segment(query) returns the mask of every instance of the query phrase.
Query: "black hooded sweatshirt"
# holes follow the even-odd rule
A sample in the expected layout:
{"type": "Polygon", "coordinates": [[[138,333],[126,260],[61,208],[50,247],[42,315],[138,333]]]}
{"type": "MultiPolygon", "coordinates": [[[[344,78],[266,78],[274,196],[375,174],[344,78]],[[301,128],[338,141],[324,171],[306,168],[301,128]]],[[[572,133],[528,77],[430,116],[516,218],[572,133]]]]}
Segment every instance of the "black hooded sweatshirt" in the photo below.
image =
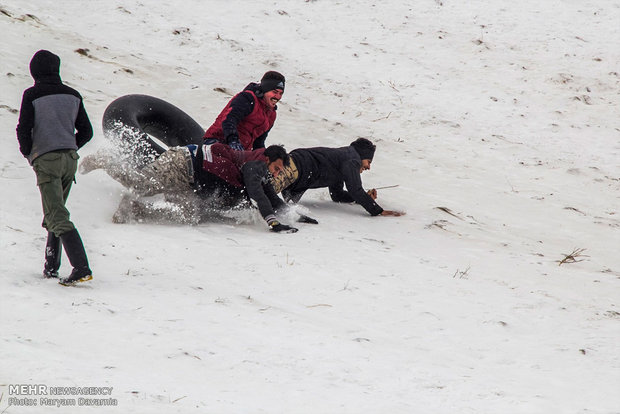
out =
{"type": "Polygon", "coordinates": [[[84,107],[81,95],[74,89],[63,84],[59,75],[60,65],[60,57],[46,50],[41,50],[34,55],[30,63],[30,72],[36,84],[28,89],[23,94],[17,131],[17,136],[21,152],[31,164],[37,157],[52,151],[67,149],[79,149],[93,137],[93,129],[84,107]]]}
{"type": "Polygon", "coordinates": [[[298,201],[306,190],[316,188],[328,187],[332,200],[336,202],[355,202],[363,206],[369,214],[375,216],[380,214],[384,211],[363,189],[360,175],[361,161],[360,156],[353,146],[334,148],[319,147],[293,150],[290,155],[299,171],[298,179],[283,191],[284,199],[298,201]],[[343,190],[346,184],[347,191],[343,190]]]}

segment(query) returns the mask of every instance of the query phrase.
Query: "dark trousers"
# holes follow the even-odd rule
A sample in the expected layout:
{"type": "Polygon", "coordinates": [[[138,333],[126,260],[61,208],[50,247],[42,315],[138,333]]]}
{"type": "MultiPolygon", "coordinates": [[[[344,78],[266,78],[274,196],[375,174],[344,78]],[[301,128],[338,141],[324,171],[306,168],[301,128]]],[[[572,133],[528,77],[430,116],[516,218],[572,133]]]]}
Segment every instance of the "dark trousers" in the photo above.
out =
{"type": "Polygon", "coordinates": [[[70,221],[70,213],[65,206],[76,173],[79,156],[75,150],[61,150],[47,153],[40,156],[33,161],[33,168],[36,174],[37,182],[40,191],[44,216],[42,226],[59,237],[75,228],[74,224],[70,221]]]}
{"type": "Polygon", "coordinates": [[[196,193],[201,197],[215,199],[219,203],[222,208],[227,208],[232,207],[241,203],[247,199],[247,197],[243,187],[236,187],[227,182],[216,175],[203,170],[195,184],[196,193]]]}

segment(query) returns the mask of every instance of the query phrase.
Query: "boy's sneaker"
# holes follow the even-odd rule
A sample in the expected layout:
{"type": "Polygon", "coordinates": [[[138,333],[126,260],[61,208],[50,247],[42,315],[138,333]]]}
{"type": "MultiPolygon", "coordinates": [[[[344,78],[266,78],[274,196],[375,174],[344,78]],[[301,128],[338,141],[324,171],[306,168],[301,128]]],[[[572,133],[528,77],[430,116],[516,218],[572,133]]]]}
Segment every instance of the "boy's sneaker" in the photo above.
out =
{"type": "Polygon", "coordinates": [[[89,268],[77,269],[74,268],[72,272],[69,277],[65,278],[59,280],[59,284],[66,286],[72,286],[76,284],[76,283],[89,281],[93,279],[92,272],[89,268]]]}
{"type": "Polygon", "coordinates": [[[59,274],[57,270],[54,270],[44,269],[43,273],[43,277],[47,279],[52,278],[58,278],[59,276],[59,274]]]}

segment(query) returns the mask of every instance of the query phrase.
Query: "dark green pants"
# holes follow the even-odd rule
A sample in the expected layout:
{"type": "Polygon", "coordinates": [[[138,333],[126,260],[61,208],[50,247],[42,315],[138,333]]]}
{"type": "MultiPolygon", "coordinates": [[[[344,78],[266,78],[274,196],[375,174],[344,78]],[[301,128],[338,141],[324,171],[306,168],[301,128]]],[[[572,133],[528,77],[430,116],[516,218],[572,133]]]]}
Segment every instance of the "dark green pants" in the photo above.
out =
{"type": "Polygon", "coordinates": [[[59,237],[63,234],[74,229],[74,225],[70,220],[70,214],[65,205],[73,182],[75,177],[79,156],[75,150],[61,150],[47,153],[40,156],[33,161],[33,168],[36,174],[37,182],[41,195],[44,217],[42,226],[59,237]]]}

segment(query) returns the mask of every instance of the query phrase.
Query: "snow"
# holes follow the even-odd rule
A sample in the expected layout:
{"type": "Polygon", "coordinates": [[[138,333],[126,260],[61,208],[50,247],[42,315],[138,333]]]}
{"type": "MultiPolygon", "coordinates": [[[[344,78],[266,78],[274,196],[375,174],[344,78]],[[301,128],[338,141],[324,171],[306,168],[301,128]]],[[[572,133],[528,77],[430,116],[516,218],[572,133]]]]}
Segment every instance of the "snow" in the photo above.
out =
{"type": "MultiPolygon", "coordinates": [[[[116,407],[75,406],[58,412],[95,413],[620,413],[620,161],[620,4],[610,0],[562,0],[509,2],[429,0],[414,2],[291,0],[272,2],[219,1],[147,2],[136,1],[5,0],[0,5],[2,39],[0,121],[5,150],[0,153],[0,255],[0,317],[1,321],[0,410],[7,413],[47,413],[46,407],[8,406],[10,395],[11,384],[44,384],[50,387],[111,387],[116,407]],[[366,188],[399,185],[379,192],[378,203],[387,209],[407,211],[403,217],[370,217],[360,206],[332,204],[325,189],[308,192],[300,204],[320,225],[300,225],[298,234],[271,234],[257,214],[247,213],[237,224],[216,222],[190,226],[168,223],[113,224],[111,219],[124,189],[101,171],[78,177],[68,203],[72,217],[84,239],[95,280],[70,289],[41,278],[45,232],[40,226],[42,212],[33,172],[18,151],[14,132],[22,91],[32,84],[27,63],[39,48],[60,54],[62,80],[82,92],[96,135],[80,154],[90,154],[107,145],[100,126],[103,112],[112,99],[131,93],[149,94],[172,102],[207,128],[227,101],[232,95],[270,69],[287,76],[287,87],[269,143],[282,143],[288,148],[346,145],[360,135],[372,138],[379,146],[371,170],[361,175],[366,188]],[[585,249],[575,263],[558,264],[576,249],[585,249]]],[[[70,271],[65,257],[62,272],[70,271]]]]}

